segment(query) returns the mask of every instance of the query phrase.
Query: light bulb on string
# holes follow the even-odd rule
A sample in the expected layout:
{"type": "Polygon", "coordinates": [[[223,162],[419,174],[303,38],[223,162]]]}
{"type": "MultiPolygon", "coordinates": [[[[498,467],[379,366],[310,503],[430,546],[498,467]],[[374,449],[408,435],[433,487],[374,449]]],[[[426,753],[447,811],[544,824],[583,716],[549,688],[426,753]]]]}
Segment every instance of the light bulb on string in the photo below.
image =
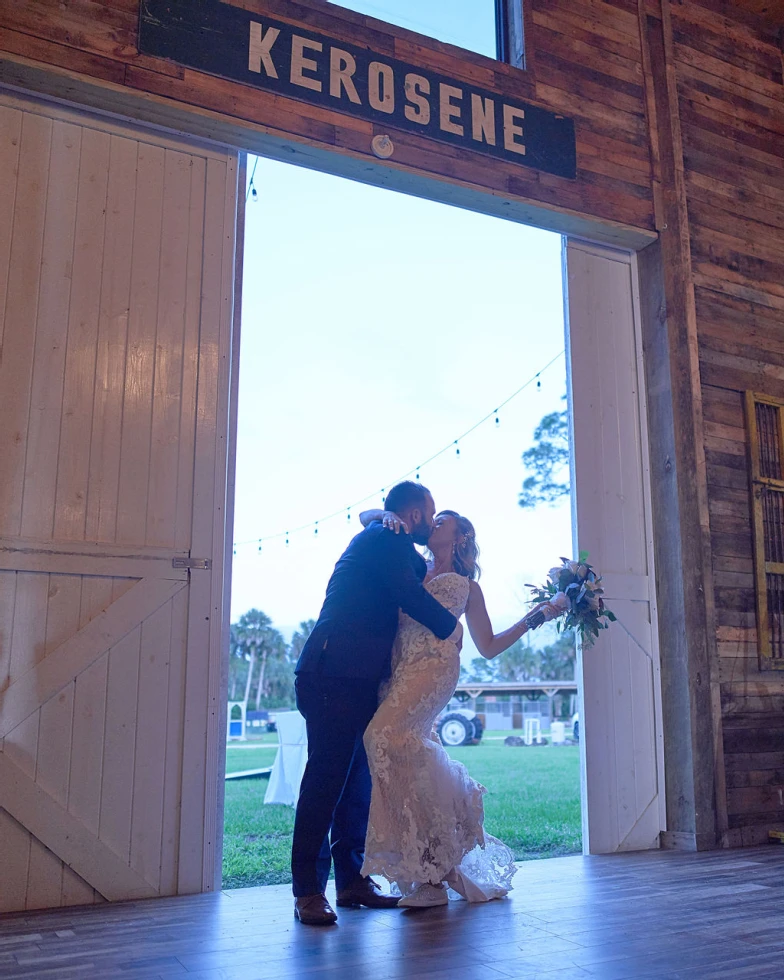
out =
{"type": "MultiPolygon", "coordinates": [[[[535,381],[537,391],[542,391],[541,373],[553,364],[557,358],[563,356],[563,350],[540,371],[530,378],[515,392],[487,415],[472,426],[463,436],[467,436],[492,417],[494,419],[496,430],[500,425],[500,408],[505,407],[514,397],[527,388],[535,381]]],[[[421,482],[421,468],[447,451],[448,445],[414,469],[416,482],[421,482]]],[[[311,524],[300,527],[294,530],[304,530],[309,526],[314,528],[314,537],[318,538],[320,521],[316,521],[311,524]]],[[[290,544],[290,530],[271,536],[275,539],[284,535],[287,548],[290,544]]],[[[462,437],[452,440],[456,456],[461,457],[461,449],[459,444],[462,437]]],[[[252,541],[233,542],[233,553],[236,557],[238,546],[250,545],[252,541]]],[[[249,189],[255,200],[257,196],[253,181],[252,174],[249,189]]],[[[386,489],[382,487],[380,491],[382,504],[386,505],[386,489]]],[[[346,507],[347,522],[351,522],[351,512],[353,506],[346,507]]],[[[257,552],[262,553],[263,539],[259,538],[257,542],[257,552]]],[[[332,514],[329,519],[338,515],[332,514]]]]}

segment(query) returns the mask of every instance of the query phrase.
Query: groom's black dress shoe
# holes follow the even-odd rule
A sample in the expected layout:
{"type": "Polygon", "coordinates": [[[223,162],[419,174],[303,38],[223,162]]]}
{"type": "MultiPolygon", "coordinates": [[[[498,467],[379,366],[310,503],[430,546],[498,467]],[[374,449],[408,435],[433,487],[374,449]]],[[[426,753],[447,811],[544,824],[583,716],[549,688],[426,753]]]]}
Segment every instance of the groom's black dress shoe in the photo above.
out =
{"type": "Polygon", "coordinates": [[[337,921],[337,915],[331,907],[323,894],[317,894],[295,898],[294,913],[301,923],[308,925],[331,925],[337,921]]]}
{"type": "Polygon", "coordinates": [[[368,877],[358,879],[352,886],[337,893],[337,906],[342,907],[351,907],[364,906],[370,908],[397,908],[398,897],[383,894],[379,886],[373,879],[368,877]]]}

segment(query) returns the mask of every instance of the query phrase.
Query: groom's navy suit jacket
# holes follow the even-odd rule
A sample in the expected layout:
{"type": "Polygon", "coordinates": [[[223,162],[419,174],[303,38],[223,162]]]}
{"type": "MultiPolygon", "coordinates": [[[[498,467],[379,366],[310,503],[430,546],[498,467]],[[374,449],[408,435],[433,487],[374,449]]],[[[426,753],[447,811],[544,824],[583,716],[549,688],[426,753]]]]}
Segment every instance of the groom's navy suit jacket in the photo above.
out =
{"type": "Polygon", "coordinates": [[[317,672],[327,676],[362,679],[378,683],[390,674],[391,652],[398,625],[398,613],[400,608],[443,640],[452,634],[457,624],[457,619],[425,589],[422,583],[426,573],[426,564],[415,548],[411,536],[385,529],[380,522],[373,522],[353,539],[337,563],[328,585],[325,600],[317,622],[303,649],[296,668],[298,674],[317,672]]]}

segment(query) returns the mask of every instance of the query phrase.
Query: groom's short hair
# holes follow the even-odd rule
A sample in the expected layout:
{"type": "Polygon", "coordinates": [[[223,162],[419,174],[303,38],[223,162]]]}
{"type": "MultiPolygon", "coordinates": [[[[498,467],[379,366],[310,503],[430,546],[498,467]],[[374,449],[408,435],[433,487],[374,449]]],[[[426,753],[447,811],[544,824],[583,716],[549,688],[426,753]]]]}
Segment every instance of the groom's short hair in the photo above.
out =
{"type": "Polygon", "coordinates": [[[392,488],[387,495],[384,506],[389,511],[396,513],[403,513],[415,507],[424,505],[426,497],[430,494],[429,490],[419,482],[411,481],[403,481],[392,488]]]}

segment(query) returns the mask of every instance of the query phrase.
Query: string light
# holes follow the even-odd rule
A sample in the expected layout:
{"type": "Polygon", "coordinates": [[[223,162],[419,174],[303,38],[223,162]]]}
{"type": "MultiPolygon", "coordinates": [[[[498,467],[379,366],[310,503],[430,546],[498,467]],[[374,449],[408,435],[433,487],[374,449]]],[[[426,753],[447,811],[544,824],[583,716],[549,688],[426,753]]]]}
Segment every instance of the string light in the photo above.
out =
{"type": "Polygon", "coordinates": [[[256,157],[247,190],[246,195],[246,204],[249,197],[252,196],[253,201],[257,203],[258,197],[254,182],[255,173],[258,165],[259,157],[256,157]]]}
{"type": "MultiPolygon", "coordinates": [[[[537,391],[541,391],[541,375],[549,369],[566,351],[562,350],[541,369],[494,409],[478,421],[461,435],[439,450],[423,462],[391,482],[390,486],[412,477],[420,481],[420,470],[451,449],[454,448],[457,456],[461,455],[459,443],[486,422],[493,418],[496,429],[500,424],[499,411],[535,382],[537,391]]],[[[262,543],[285,537],[285,545],[290,545],[290,535],[313,528],[315,538],[319,533],[319,525],[346,513],[347,520],[351,520],[351,510],[381,495],[382,504],[386,503],[386,489],[382,488],[366,495],[348,506],[309,523],[301,525],[292,529],[268,535],[263,538],[234,542],[233,553],[237,555],[237,548],[256,542],[260,553],[262,543]]]]}

